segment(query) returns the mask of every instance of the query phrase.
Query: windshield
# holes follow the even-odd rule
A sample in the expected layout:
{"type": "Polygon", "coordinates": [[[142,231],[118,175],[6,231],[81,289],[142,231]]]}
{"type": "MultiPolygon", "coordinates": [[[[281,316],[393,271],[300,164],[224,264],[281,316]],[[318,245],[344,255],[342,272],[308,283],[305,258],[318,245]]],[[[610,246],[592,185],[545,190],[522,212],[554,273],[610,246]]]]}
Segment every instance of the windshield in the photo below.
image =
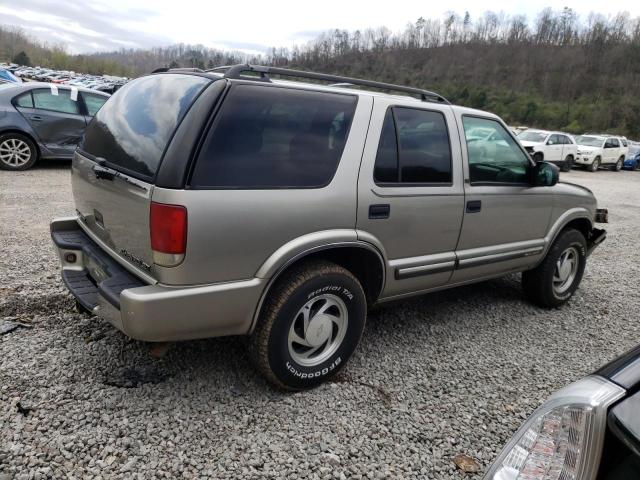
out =
{"type": "Polygon", "coordinates": [[[579,136],[575,138],[577,145],[588,146],[597,147],[601,147],[603,142],[602,138],[586,136],[579,136]]]}
{"type": "Polygon", "coordinates": [[[540,143],[544,141],[547,137],[547,133],[538,132],[532,131],[524,131],[517,136],[522,141],[527,141],[540,143]]]}

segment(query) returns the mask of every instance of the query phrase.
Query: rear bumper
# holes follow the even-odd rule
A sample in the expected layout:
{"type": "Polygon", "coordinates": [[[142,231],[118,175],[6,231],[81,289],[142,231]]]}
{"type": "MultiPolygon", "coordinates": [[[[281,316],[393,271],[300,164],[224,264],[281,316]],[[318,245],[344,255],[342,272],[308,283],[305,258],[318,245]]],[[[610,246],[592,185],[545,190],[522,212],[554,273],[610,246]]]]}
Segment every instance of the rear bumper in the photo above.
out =
{"type": "Polygon", "coordinates": [[[230,335],[247,334],[251,328],[256,306],[259,302],[266,280],[255,278],[249,280],[191,287],[171,286],[147,283],[133,274],[118,262],[101,246],[81,228],[75,218],[55,219],[51,224],[51,236],[61,261],[63,281],[69,290],[82,305],[134,339],[148,341],[170,341],[230,335]]]}

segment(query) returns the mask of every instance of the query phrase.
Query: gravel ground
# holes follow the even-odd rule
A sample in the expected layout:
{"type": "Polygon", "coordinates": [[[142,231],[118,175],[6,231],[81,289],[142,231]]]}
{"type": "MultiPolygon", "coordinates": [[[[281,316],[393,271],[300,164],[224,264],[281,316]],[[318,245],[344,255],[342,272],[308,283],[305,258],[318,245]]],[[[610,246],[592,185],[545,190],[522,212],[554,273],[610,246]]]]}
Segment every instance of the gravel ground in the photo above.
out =
{"type": "Polygon", "coordinates": [[[240,338],[226,338],[178,343],[160,360],[149,357],[147,345],[130,340],[98,319],[75,313],[73,301],[62,286],[48,232],[51,217],[72,214],[68,164],[54,164],[22,173],[0,172],[0,236],[4,253],[0,259],[0,317],[29,325],[0,336],[0,478],[94,477],[111,478],[196,478],[386,478],[477,479],[523,420],[554,390],[581,377],[640,341],[637,244],[640,227],[640,172],[572,172],[562,177],[589,187],[611,212],[608,239],[590,258],[581,288],[567,306],[548,312],[524,302],[516,276],[426,296],[379,308],[370,314],[362,343],[341,377],[310,392],[287,394],[272,389],[251,369],[240,338]],[[459,452],[477,459],[482,471],[475,476],[462,473],[451,460],[459,452]]]}

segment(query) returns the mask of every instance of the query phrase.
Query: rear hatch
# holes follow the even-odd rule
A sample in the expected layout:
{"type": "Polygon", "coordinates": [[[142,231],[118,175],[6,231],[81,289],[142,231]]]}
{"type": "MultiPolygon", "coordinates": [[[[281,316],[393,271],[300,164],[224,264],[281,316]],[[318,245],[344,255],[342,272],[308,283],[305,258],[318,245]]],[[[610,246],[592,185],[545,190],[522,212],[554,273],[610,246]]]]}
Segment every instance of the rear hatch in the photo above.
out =
{"type": "Polygon", "coordinates": [[[164,152],[181,120],[198,95],[212,81],[202,76],[179,74],[159,74],[140,78],[130,82],[118,90],[101,108],[87,128],[83,142],[74,156],[72,171],[72,186],[76,209],[84,225],[118,255],[139,269],[153,276],[153,257],[151,248],[149,227],[150,207],[155,177],[164,152]]]}

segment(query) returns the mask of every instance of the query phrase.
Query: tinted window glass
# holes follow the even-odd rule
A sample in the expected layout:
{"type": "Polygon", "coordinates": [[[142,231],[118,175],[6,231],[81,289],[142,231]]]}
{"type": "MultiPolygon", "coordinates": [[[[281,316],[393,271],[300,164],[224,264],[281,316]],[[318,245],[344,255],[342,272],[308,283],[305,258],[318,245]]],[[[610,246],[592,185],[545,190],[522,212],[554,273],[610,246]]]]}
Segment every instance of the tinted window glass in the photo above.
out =
{"type": "Polygon", "coordinates": [[[399,170],[397,150],[397,138],[392,110],[388,108],[385,118],[379,144],[375,163],[374,174],[374,180],[379,183],[399,182],[399,170]]]}
{"type": "Polygon", "coordinates": [[[82,96],[86,106],[87,110],[89,116],[94,116],[106,101],[108,97],[82,92],[82,96]]]}
{"type": "Polygon", "coordinates": [[[614,138],[615,139],[611,139],[611,143],[614,148],[616,148],[620,146],[620,144],[618,140],[614,138]]]}
{"type": "Polygon", "coordinates": [[[29,108],[33,108],[33,100],[30,92],[27,93],[23,94],[16,98],[15,103],[16,106],[19,107],[29,108]]]}
{"type": "Polygon", "coordinates": [[[482,183],[519,184],[527,183],[531,164],[516,142],[508,133],[500,123],[494,120],[464,116],[463,120],[469,160],[470,180],[472,184],[482,183]],[[470,136],[466,133],[479,127],[491,128],[494,132],[485,140],[470,136]]]}
{"type": "Polygon", "coordinates": [[[34,108],[44,109],[63,113],[76,114],[78,113],[78,105],[77,101],[71,99],[69,90],[62,89],[58,89],[55,96],[50,89],[39,89],[33,91],[34,108]]]}
{"type": "MultiPolygon", "coordinates": [[[[374,171],[374,179],[380,183],[451,183],[451,153],[447,129],[444,117],[441,113],[437,112],[406,108],[393,108],[387,112],[376,159],[376,163],[374,171]],[[396,138],[399,143],[396,147],[396,138]]],[[[480,132],[489,134],[492,132],[480,132]]]]}
{"type": "Polygon", "coordinates": [[[283,188],[320,187],[329,183],[335,173],[343,151],[358,98],[353,96],[280,88],[273,88],[249,85],[235,86],[225,101],[216,123],[203,147],[192,176],[192,186],[226,188],[283,188]]]}
{"type": "Polygon", "coordinates": [[[95,157],[102,157],[115,167],[121,167],[133,173],[149,178],[154,176],[164,151],[175,129],[187,110],[198,94],[210,81],[203,77],[193,75],[164,74],[144,77],[131,81],[118,90],[97,113],[86,129],[82,150],[95,157]]]}

